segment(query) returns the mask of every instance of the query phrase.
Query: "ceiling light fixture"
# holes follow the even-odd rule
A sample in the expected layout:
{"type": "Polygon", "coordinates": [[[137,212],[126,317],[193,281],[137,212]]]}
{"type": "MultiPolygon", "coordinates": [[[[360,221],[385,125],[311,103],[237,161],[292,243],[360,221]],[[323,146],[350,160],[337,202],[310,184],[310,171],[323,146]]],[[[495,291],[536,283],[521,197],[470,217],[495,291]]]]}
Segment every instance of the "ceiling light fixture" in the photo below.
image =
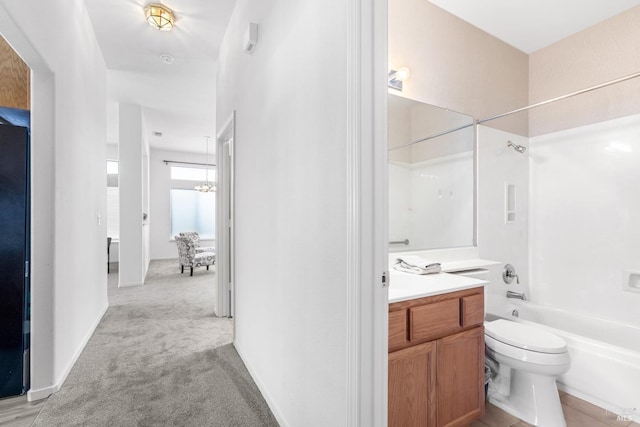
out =
{"type": "Polygon", "coordinates": [[[215,184],[209,181],[209,142],[210,138],[208,135],[206,138],[206,164],[207,162],[206,171],[206,181],[199,184],[194,187],[195,190],[201,192],[215,192],[216,188],[215,184]]]}
{"type": "Polygon", "coordinates": [[[147,20],[150,25],[162,31],[169,31],[174,28],[175,17],[171,9],[159,4],[148,4],[145,8],[145,15],[147,20]]]}

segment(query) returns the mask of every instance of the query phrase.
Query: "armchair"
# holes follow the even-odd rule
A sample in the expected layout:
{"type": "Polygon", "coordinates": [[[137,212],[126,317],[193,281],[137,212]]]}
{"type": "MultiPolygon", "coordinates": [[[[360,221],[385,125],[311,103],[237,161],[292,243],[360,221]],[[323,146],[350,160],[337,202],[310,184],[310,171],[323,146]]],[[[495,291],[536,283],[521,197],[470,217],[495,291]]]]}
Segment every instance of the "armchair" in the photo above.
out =
{"type": "Polygon", "coordinates": [[[213,247],[200,247],[200,241],[199,234],[196,232],[181,232],[180,231],[179,236],[192,238],[195,242],[195,245],[196,253],[207,252],[211,252],[215,254],[215,248],[213,247]]]}
{"type": "Polygon", "coordinates": [[[196,240],[191,236],[181,236],[177,235],[175,238],[177,246],[181,271],[183,274],[185,265],[190,268],[190,276],[193,276],[193,267],[206,266],[209,271],[209,266],[215,264],[215,253],[211,252],[196,252],[196,240]]]}

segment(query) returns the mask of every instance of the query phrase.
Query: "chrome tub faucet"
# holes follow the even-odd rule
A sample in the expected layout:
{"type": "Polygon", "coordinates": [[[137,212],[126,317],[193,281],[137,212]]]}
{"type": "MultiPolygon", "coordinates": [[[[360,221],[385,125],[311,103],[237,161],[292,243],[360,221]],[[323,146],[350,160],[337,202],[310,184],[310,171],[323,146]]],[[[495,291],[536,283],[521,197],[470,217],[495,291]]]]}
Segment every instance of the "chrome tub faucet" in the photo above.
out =
{"type": "Polygon", "coordinates": [[[524,292],[520,293],[508,290],[506,294],[507,298],[512,299],[519,299],[525,301],[526,301],[526,296],[524,292]]]}

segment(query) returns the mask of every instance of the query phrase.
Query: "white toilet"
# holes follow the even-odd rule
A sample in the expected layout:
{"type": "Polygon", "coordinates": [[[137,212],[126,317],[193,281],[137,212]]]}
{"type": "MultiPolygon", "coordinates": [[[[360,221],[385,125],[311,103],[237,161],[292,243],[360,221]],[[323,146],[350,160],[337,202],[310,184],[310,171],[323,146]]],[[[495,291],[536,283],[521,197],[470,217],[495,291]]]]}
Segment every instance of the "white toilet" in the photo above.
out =
{"type": "Polygon", "coordinates": [[[488,398],[491,403],[530,424],[545,427],[566,427],[556,384],[556,377],[561,374],[567,372],[570,366],[570,359],[565,340],[540,328],[513,321],[499,319],[485,322],[485,340],[487,357],[498,364],[498,373],[489,384],[488,398]]]}

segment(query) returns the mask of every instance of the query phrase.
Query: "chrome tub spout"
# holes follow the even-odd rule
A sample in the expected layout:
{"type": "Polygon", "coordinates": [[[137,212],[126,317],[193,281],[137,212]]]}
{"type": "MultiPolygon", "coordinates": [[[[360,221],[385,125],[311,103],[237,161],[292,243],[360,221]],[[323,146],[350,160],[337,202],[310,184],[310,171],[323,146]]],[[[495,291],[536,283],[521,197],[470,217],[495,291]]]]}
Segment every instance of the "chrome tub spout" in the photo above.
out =
{"type": "Polygon", "coordinates": [[[520,293],[512,291],[507,291],[506,296],[510,299],[519,299],[525,301],[526,301],[526,296],[524,292],[522,293],[520,293]]]}

